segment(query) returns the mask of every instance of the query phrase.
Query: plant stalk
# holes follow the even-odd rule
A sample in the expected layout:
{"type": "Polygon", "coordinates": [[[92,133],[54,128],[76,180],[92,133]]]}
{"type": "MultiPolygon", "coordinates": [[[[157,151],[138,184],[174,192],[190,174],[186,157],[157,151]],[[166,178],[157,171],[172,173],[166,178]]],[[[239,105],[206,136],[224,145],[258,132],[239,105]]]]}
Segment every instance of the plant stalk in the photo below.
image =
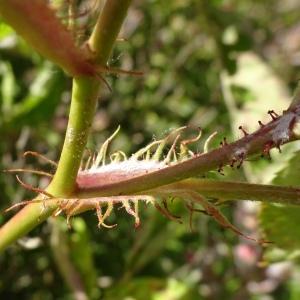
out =
{"type": "MultiPolygon", "coordinates": [[[[249,157],[259,154],[268,157],[272,148],[277,148],[286,143],[299,139],[300,137],[295,134],[294,129],[300,122],[300,104],[289,111],[265,125],[253,133],[245,135],[244,137],[232,143],[227,143],[220,147],[209,152],[196,154],[195,156],[182,162],[167,166],[155,171],[145,171],[145,173],[125,180],[112,181],[107,183],[100,182],[93,186],[86,187],[82,186],[79,191],[83,198],[96,197],[100,195],[106,196],[119,195],[127,195],[139,193],[165,185],[177,182],[195,176],[205,175],[208,171],[222,169],[224,166],[232,164],[237,168],[249,157]],[[285,137],[290,136],[285,140],[281,140],[281,135],[285,137]]],[[[78,194],[79,190],[77,189],[74,194],[78,194]]]]}
{"type": "MultiPolygon", "coordinates": [[[[53,180],[46,191],[55,197],[67,197],[74,191],[75,183],[82,156],[86,145],[89,132],[92,122],[100,89],[100,83],[98,79],[90,77],[79,77],[73,79],[73,88],[69,118],[64,144],[56,173],[53,180]]],[[[128,10],[131,0],[107,0],[96,24],[95,29],[88,42],[98,63],[105,64],[109,58],[114,43],[128,10]]],[[[35,203],[29,204],[2,226],[0,230],[0,251],[5,249],[9,245],[27,233],[50,216],[57,208],[57,203],[53,202],[45,208],[43,203],[35,203]]]]}

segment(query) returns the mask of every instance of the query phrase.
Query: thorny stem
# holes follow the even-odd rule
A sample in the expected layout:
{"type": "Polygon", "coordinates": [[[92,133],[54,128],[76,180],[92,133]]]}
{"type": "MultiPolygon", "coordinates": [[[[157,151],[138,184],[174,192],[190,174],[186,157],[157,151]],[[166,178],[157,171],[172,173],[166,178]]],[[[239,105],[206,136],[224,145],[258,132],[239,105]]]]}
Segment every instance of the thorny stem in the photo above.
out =
{"type": "MultiPolygon", "coordinates": [[[[195,190],[207,197],[216,198],[223,200],[243,200],[248,199],[260,201],[274,202],[294,204],[299,204],[299,189],[267,186],[251,185],[240,183],[227,183],[201,180],[194,180],[178,182],[186,178],[192,177],[231,163],[233,159],[243,161],[245,158],[254,154],[261,154],[267,145],[268,152],[271,148],[280,146],[280,145],[300,138],[299,134],[294,129],[299,123],[300,105],[297,105],[284,112],[282,116],[274,118],[271,122],[263,126],[255,132],[247,135],[239,140],[230,144],[226,144],[219,148],[207,153],[197,155],[187,160],[174,165],[168,166],[156,171],[150,173],[135,177],[126,180],[122,180],[109,184],[100,181],[98,187],[88,188],[82,186],[69,195],[65,195],[64,198],[73,199],[80,199],[81,203],[80,210],[74,210],[71,214],[95,208],[95,203],[94,199],[85,199],[106,196],[112,196],[136,194],[163,195],[167,193],[174,194],[178,191],[180,193],[190,190],[195,190]]],[[[58,206],[61,200],[54,199],[52,200],[47,200],[46,211],[58,206]]],[[[0,243],[1,241],[1,231],[0,233],[0,243]]],[[[30,208],[32,205],[26,206],[30,208]]]]}
{"type": "MultiPolygon", "coordinates": [[[[94,109],[85,107],[87,99],[93,102],[97,87],[95,80],[90,81],[85,78],[79,78],[74,85],[74,94],[85,95],[85,99],[72,100],[70,119],[65,143],[57,173],[47,192],[64,199],[81,199],[88,205],[89,201],[94,205],[91,198],[106,196],[130,195],[148,192],[154,195],[158,194],[182,192],[191,189],[212,198],[243,200],[248,198],[252,200],[299,204],[299,189],[253,185],[238,183],[215,182],[197,179],[183,180],[198,175],[202,175],[211,170],[219,169],[235,161],[240,165],[244,159],[255,154],[268,153],[270,149],[300,138],[300,134],[293,129],[299,125],[300,115],[300,104],[295,100],[290,108],[280,117],[272,115],[273,121],[263,126],[252,134],[248,134],[237,141],[223,146],[208,153],[198,154],[191,158],[182,162],[162,168],[158,170],[128,179],[111,183],[99,182],[99,185],[92,188],[78,187],[74,190],[76,177],[83,150],[85,145],[92,115],[94,109]],[[87,115],[83,117],[79,112],[80,105],[85,108],[87,115]],[[90,84],[93,88],[92,94],[86,89],[90,84]],[[94,95],[90,99],[87,95],[94,95]],[[74,123],[71,122],[74,116],[74,123]]],[[[29,205],[4,226],[0,232],[0,250],[27,232],[49,216],[58,205],[60,200],[54,199],[48,199],[46,208],[41,212],[41,205],[35,204],[29,205]]],[[[123,18],[128,7],[130,1],[123,1],[121,6],[118,0],[108,0],[89,43],[91,50],[96,52],[97,60],[103,64],[104,58],[100,54],[108,56],[114,39],[107,39],[107,49],[104,45],[103,52],[99,51],[105,40],[107,32],[104,28],[110,18],[105,12],[110,12],[114,25],[106,28],[112,30],[115,37],[119,27],[115,23],[115,17],[123,18]],[[118,8],[124,12],[113,14],[114,9],[119,12],[118,8]],[[99,48],[95,48],[94,43],[100,43],[99,48]],[[103,34],[103,38],[99,38],[98,34],[103,34]]]]}
{"type": "Polygon", "coordinates": [[[90,198],[99,196],[128,195],[138,193],[147,190],[152,189],[188,178],[195,176],[203,175],[210,170],[215,170],[223,167],[229,164],[234,160],[239,164],[248,157],[257,154],[262,154],[266,147],[268,151],[273,148],[300,138],[300,135],[294,133],[294,128],[299,125],[300,115],[300,103],[286,112],[281,116],[265,125],[253,133],[247,135],[235,142],[223,146],[207,153],[199,154],[183,162],[166,167],[164,167],[159,170],[148,173],[147,172],[143,175],[107,184],[101,182],[97,187],[87,188],[83,187],[75,192],[76,196],[80,192],[81,197],[90,198]],[[277,135],[288,133],[289,137],[287,140],[281,140],[274,141],[274,132],[277,135]],[[291,122],[285,122],[286,118],[291,118],[292,128],[289,128],[291,122]]]}
{"type": "MultiPolygon", "coordinates": [[[[144,196],[139,193],[132,196],[147,201],[147,197],[166,197],[187,194],[191,191],[196,192],[207,198],[215,200],[219,205],[229,201],[241,201],[248,200],[268,203],[272,203],[296,205],[300,205],[300,188],[271,185],[252,184],[243,182],[229,181],[221,181],[209,179],[205,179],[191,178],[142,192],[148,196],[144,196]]],[[[56,207],[64,202],[68,204],[69,207],[74,207],[68,211],[69,217],[91,209],[95,209],[95,203],[105,202],[107,201],[122,202],[122,196],[108,197],[103,196],[100,191],[96,198],[86,198],[86,195],[79,190],[75,198],[53,199],[48,199],[45,203],[45,207],[56,207]]],[[[130,199],[130,196],[125,196],[126,200],[130,199]]],[[[42,200],[38,200],[37,201],[42,202],[42,200]]]]}
{"type": "MultiPolygon", "coordinates": [[[[100,88],[100,83],[96,78],[83,77],[73,79],[73,89],[68,127],[66,133],[64,144],[57,170],[53,180],[47,190],[50,194],[60,197],[65,197],[71,194],[74,188],[76,177],[78,171],[92,121],[100,88]]],[[[102,64],[106,63],[112,50],[113,45],[128,10],[131,0],[107,0],[90,39],[89,44],[97,61],[102,64]]],[[[49,205],[46,208],[41,204],[34,203],[27,206],[7,222],[0,230],[0,250],[2,250],[10,244],[27,233],[50,216],[57,207],[57,204],[49,205]]]]}

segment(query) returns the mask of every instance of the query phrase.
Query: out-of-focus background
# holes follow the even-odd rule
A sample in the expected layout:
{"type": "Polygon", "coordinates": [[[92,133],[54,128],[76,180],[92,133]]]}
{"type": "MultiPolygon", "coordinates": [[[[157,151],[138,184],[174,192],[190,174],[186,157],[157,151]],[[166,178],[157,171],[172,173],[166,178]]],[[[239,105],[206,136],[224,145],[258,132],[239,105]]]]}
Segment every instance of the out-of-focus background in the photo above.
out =
{"type": "MultiPolygon", "coordinates": [[[[300,55],[300,2],[295,0],[278,1],[274,0],[202,0],[144,1],[136,0],[131,7],[120,37],[126,40],[117,42],[110,62],[110,66],[141,70],[146,74],[140,78],[125,76],[112,76],[106,77],[113,90],[103,89],[88,146],[89,151],[96,151],[103,142],[120,124],[121,130],[112,145],[112,151],[121,150],[129,155],[155,139],[163,137],[171,130],[186,125],[203,128],[203,137],[192,149],[197,152],[203,151],[203,143],[215,130],[219,133],[211,145],[217,147],[224,136],[230,141],[242,135],[237,128],[240,124],[250,131],[258,127],[258,120],[264,122],[270,118],[266,112],[271,109],[280,113],[287,107],[299,77],[300,55]]],[[[138,300],[192,300],[196,299],[273,300],[300,299],[299,241],[294,243],[291,252],[274,245],[264,248],[226,231],[204,214],[194,214],[192,231],[189,224],[189,214],[182,204],[174,202],[170,209],[183,218],[183,225],[170,221],[152,207],[142,206],[141,227],[134,230],[134,220],[121,210],[116,210],[108,221],[119,225],[113,229],[98,229],[95,212],[87,212],[72,219],[72,230],[68,229],[64,217],[58,217],[42,224],[0,256],[0,299],[71,299],[75,299],[138,300]],[[80,291],[85,291],[87,298],[80,291]]],[[[66,127],[70,98],[71,80],[60,70],[37,54],[5,24],[0,21],[0,169],[25,168],[54,172],[53,168],[36,157],[21,157],[26,150],[36,151],[55,161],[59,159],[66,127]]],[[[245,163],[240,171],[225,169],[225,176],[212,172],[211,177],[223,180],[236,180],[260,183],[297,184],[294,178],[276,176],[299,147],[299,142],[283,147],[282,154],[272,151],[272,161],[262,159],[245,163]]],[[[261,207],[249,201],[238,203],[233,202],[220,208],[234,224],[253,237],[259,233],[260,222],[270,227],[288,232],[284,225],[276,227],[276,220],[281,211],[258,218],[261,207]]],[[[17,184],[14,175],[0,172],[0,206],[2,210],[34,195],[17,184]]],[[[30,174],[22,174],[23,180],[33,185],[45,187],[49,179],[30,174]]],[[[1,225],[10,218],[14,212],[0,215],[1,225]]],[[[297,168],[297,159],[292,165],[297,168]]]]}

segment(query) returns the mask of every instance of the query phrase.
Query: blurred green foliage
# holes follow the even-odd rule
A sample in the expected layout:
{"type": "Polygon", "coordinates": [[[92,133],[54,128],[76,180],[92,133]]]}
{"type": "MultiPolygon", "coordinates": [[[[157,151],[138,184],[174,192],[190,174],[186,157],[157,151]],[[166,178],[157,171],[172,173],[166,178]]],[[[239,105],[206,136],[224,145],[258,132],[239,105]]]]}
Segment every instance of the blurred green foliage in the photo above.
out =
{"type": "MultiPolygon", "coordinates": [[[[112,150],[122,150],[129,154],[156,138],[161,137],[172,129],[185,125],[203,128],[204,140],[214,131],[220,132],[214,143],[216,147],[224,136],[231,140],[239,135],[237,127],[242,124],[250,129],[265,118],[267,109],[286,110],[291,89],[296,85],[300,63],[300,6],[298,1],[203,0],[137,1],[133,4],[121,35],[126,41],[117,43],[109,65],[129,69],[138,69],[146,72],[142,78],[112,76],[108,79],[114,92],[104,91],[99,103],[88,148],[94,151],[120,123],[122,130],[112,146],[112,150]]],[[[68,231],[63,220],[57,218],[40,226],[0,256],[0,299],[74,299],[74,286],[67,281],[78,277],[89,299],[125,300],[250,299],[299,299],[299,267],[279,268],[275,263],[288,263],[292,259],[283,254],[268,266],[258,267],[264,251],[261,247],[238,238],[203,215],[195,215],[192,222],[193,231],[189,227],[189,214],[183,205],[174,201],[171,211],[182,216],[183,225],[166,219],[152,208],[143,207],[141,228],[134,230],[134,220],[119,210],[110,219],[111,223],[118,223],[118,227],[112,230],[98,229],[95,215],[91,211],[75,218],[73,228],[68,231]],[[62,272],[61,262],[66,263],[73,271],[62,272]],[[54,233],[59,243],[52,243],[54,233]]],[[[67,122],[71,82],[59,69],[45,61],[18,37],[13,30],[0,21],[0,169],[23,167],[55,172],[51,167],[34,157],[23,158],[22,153],[27,150],[37,151],[56,161],[58,161],[67,122]]],[[[225,170],[226,178],[268,183],[281,168],[283,181],[274,180],[276,184],[299,185],[299,176],[283,174],[298,163],[298,157],[283,169],[295,149],[299,149],[299,142],[283,147],[283,154],[272,152],[273,161],[263,160],[246,163],[241,171],[225,170]]],[[[240,227],[252,235],[257,232],[257,206],[246,203],[225,206],[222,211],[240,227]]],[[[14,176],[0,172],[1,209],[32,196],[15,182],[14,176]]],[[[276,214],[268,215],[267,226],[275,232],[274,242],[278,232],[273,221],[281,214],[288,214],[289,208],[276,208],[276,214]]],[[[24,173],[23,179],[32,185],[46,186],[49,180],[24,173]]],[[[297,220],[295,215],[294,239],[294,245],[298,250],[297,220]]],[[[281,237],[289,234],[289,227],[280,223],[281,237]]],[[[1,214],[0,219],[2,225],[11,215],[1,214]]],[[[193,150],[201,151],[204,143],[200,141],[193,150]]]]}
{"type": "MultiPolygon", "coordinates": [[[[300,239],[294,238],[298,236],[300,228],[299,222],[300,207],[286,206],[271,204],[263,204],[260,216],[261,224],[269,240],[271,240],[275,242],[277,246],[289,251],[297,251],[300,247],[300,239]]],[[[290,160],[285,168],[279,172],[273,180],[273,183],[277,185],[298,186],[300,181],[300,166],[299,162],[300,152],[298,150],[290,160]]]]}

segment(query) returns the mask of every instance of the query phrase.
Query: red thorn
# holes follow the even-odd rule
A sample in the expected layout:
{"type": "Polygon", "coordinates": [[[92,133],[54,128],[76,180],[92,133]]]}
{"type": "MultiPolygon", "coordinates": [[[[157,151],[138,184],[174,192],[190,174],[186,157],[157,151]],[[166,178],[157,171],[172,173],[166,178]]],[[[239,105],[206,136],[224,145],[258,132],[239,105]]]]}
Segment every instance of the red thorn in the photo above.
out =
{"type": "Polygon", "coordinates": [[[271,116],[272,120],[276,120],[279,116],[274,110],[270,110],[269,109],[268,114],[271,116]]]}
{"type": "Polygon", "coordinates": [[[226,137],[225,136],[221,142],[220,143],[221,148],[222,147],[228,145],[226,137]]]}
{"type": "Polygon", "coordinates": [[[232,159],[231,164],[230,162],[230,167],[233,168],[234,168],[234,166],[237,161],[236,159],[232,159]]]}
{"type": "Polygon", "coordinates": [[[282,153],[281,149],[280,145],[281,147],[281,142],[279,141],[276,145],[277,150],[278,148],[279,153],[282,153]]]}
{"type": "Polygon", "coordinates": [[[265,126],[259,119],[258,124],[259,124],[262,129],[264,126],[265,126]]]}
{"type": "Polygon", "coordinates": [[[240,127],[239,125],[238,129],[242,131],[244,135],[245,136],[249,135],[248,134],[241,125],[240,127]]]}
{"type": "Polygon", "coordinates": [[[221,164],[218,169],[218,172],[222,175],[224,176],[225,174],[223,172],[223,165],[221,164]]]}
{"type": "Polygon", "coordinates": [[[276,146],[277,150],[278,148],[279,153],[282,153],[280,146],[280,145],[276,146]]]}
{"type": "Polygon", "coordinates": [[[237,166],[236,165],[237,169],[240,169],[245,159],[245,153],[241,153],[238,157],[239,158],[239,162],[237,166]]]}

